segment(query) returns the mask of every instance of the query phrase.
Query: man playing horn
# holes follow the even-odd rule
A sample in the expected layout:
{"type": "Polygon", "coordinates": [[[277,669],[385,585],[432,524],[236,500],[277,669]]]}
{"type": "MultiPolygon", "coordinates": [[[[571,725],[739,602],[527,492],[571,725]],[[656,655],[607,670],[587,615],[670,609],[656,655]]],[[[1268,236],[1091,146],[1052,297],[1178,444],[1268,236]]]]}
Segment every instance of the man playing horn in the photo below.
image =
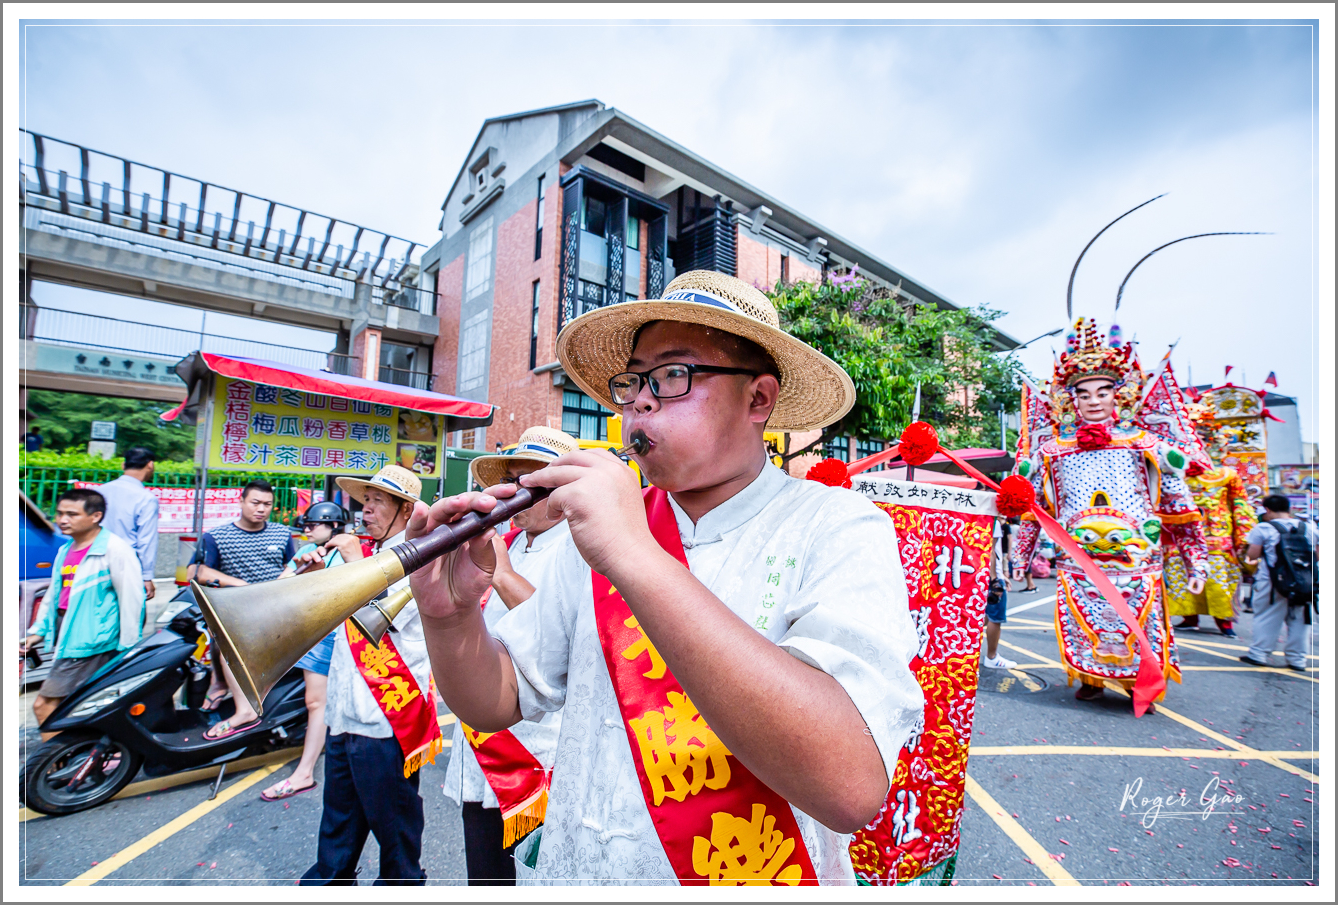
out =
{"type": "MultiPolygon", "coordinates": [[[[1057,636],[1070,684],[1079,679],[1078,700],[1102,697],[1107,680],[1132,690],[1141,668],[1139,630],[1145,634],[1161,675],[1180,681],[1178,659],[1163,600],[1163,537],[1174,538],[1189,575],[1190,593],[1201,593],[1208,566],[1198,511],[1183,476],[1189,461],[1185,453],[1137,423],[1145,378],[1131,347],[1122,343],[1118,327],[1112,326],[1108,343],[1093,321],[1080,318],[1069,336],[1067,350],[1058,358],[1047,396],[1053,435],[1018,462],[1017,472],[1033,482],[1038,500],[1124,597],[1138,627],[1125,620],[1072,555],[1062,548],[1058,565],[1056,620],[1057,636]]],[[[1012,553],[1014,578],[1020,580],[1041,532],[1036,520],[1024,516],[1022,533],[1012,553]]]]}
{"type": "MultiPolygon", "coordinates": [[[[577,451],[520,480],[523,486],[556,488],[544,506],[571,526],[558,563],[533,596],[488,629],[478,604],[496,565],[487,534],[412,575],[439,688],[452,711],[478,731],[497,731],[566,706],[534,876],[549,881],[696,883],[854,883],[848,836],[880,815],[901,748],[923,710],[923,696],[908,667],[917,647],[892,520],[858,494],[788,477],[768,462],[762,431],[811,429],[834,423],[854,404],[853,383],[832,360],[779,330],[776,311],[764,294],[731,276],[697,270],[677,277],[660,300],[630,301],[589,312],[567,324],[557,343],[564,371],[592,397],[622,413],[624,434],[644,433],[650,448],[635,459],[653,486],[642,495],[635,474],[606,451],[577,451]]],[[[408,534],[415,537],[472,511],[486,512],[514,491],[506,485],[417,507],[408,534]]]]}

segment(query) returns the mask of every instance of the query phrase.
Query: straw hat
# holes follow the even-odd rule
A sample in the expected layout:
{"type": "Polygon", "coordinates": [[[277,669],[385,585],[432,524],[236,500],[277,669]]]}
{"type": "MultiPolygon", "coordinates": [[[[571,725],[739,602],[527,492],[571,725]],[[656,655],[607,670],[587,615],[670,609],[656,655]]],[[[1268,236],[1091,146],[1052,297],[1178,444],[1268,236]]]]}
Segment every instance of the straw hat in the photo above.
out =
{"type": "Polygon", "coordinates": [[[421,481],[417,475],[401,466],[392,464],[384,467],[369,480],[351,477],[336,477],[336,484],[360,503],[364,502],[365,491],[370,488],[376,488],[398,498],[414,503],[421,498],[421,481]]]}
{"type": "Polygon", "coordinates": [[[579,450],[579,441],[564,432],[544,426],[534,426],[523,432],[513,452],[507,454],[483,456],[472,460],[469,467],[471,478],[480,486],[486,488],[501,482],[509,465],[517,462],[536,463],[531,470],[537,470],[562,455],[579,450]]]}
{"type": "Polygon", "coordinates": [[[660,320],[699,324],[749,339],[768,351],[780,371],[780,393],[767,425],[772,431],[800,431],[824,427],[839,420],[855,403],[854,383],[838,364],[807,344],[781,331],[775,307],[763,292],[738,279],[719,272],[698,270],[681,274],[670,283],[661,299],[629,301],[590,311],[570,321],[557,338],[557,355],[565,371],[583,391],[613,411],[620,410],[609,393],[608,379],[626,370],[637,330],[648,322],[660,320]]]}

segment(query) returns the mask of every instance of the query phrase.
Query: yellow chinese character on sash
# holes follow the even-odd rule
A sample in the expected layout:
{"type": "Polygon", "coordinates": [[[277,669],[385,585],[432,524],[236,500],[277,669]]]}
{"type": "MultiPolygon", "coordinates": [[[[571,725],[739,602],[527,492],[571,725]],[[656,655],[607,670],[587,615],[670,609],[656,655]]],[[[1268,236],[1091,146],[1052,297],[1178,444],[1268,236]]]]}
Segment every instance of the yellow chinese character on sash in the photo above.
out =
{"type": "Polygon", "coordinates": [[[476,750],[489,738],[496,733],[484,733],[473,729],[466,724],[460,723],[462,732],[468,743],[476,750]]]}
{"type": "Polygon", "coordinates": [[[399,676],[390,676],[390,682],[378,686],[378,690],[385,692],[380,700],[387,710],[399,711],[421,694],[417,688],[411,688],[407,680],[399,676]]]}
{"type": "Polygon", "coordinates": [[[710,840],[699,836],[694,837],[692,856],[693,869],[701,876],[707,877],[711,885],[734,885],[783,883],[794,887],[802,879],[802,867],[798,864],[784,865],[795,849],[795,840],[774,829],[776,817],[767,815],[764,804],[753,804],[751,821],[725,812],[713,813],[710,840]]]}
{"type": "Polygon", "coordinates": [[[706,723],[690,700],[682,693],[668,692],[670,706],[661,711],[653,710],[646,712],[643,717],[630,719],[630,725],[637,737],[645,771],[651,786],[655,805],[660,805],[666,796],[680,802],[684,801],[688,794],[697,794],[704,787],[715,789],[724,788],[730,780],[729,752],[706,723]]]}
{"type": "Polygon", "coordinates": [[[630,660],[634,660],[643,653],[648,653],[651,663],[650,668],[642,674],[647,678],[659,679],[664,676],[667,668],[665,663],[641,628],[635,616],[630,616],[623,624],[628,627],[636,629],[639,635],[639,639],[621,653],[624,658],[630,660]]]}
{"type": "Polygon", "coordinates": [[[374,648],[370,644],[361,651],[359,656],[363,673],[379,678],[385,678],[390,675],[390,670],[399,666],[398,661],[394,659],[395,653],[388,645],[381,648],[374,648]]]}

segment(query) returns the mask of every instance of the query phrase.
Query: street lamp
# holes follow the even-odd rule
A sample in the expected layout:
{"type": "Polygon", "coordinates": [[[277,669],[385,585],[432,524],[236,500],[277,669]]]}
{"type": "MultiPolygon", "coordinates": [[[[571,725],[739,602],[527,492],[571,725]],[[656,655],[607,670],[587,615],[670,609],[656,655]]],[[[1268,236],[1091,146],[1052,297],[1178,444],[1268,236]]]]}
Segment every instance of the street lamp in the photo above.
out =
{"type": "Polygon", "coordinates": [[[1033,343],[1041,339],[1056,335],[1062,332],[1064,328],[1060,327],[1038,336],[1016,347],[1013,351],[1017,351],[1028,346],[1033,343]]]}

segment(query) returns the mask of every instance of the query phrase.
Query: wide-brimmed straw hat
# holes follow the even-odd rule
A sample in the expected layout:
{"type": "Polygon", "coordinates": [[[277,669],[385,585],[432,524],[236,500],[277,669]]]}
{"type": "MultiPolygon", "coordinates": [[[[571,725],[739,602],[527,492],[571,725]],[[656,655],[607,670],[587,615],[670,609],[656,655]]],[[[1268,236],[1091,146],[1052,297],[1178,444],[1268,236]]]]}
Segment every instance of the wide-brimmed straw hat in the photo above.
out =
{"type": "Polygon", "coordinates": [[[670,283],[661,299],[628,301],[589,311],[568,323],[557,339],[557,355],[565,371],[582,390],[615,412],[622,408],[613,402],[608,385],[609,378],[626,370],[638,329],[649,322],[662,320],[699,324],[743,337],[761,346],[774,360],[780,373],[780,393],[767,425],[771,430],[800,431],[824,427],[839,420],[855,403],[854,383],[840,366],[819,351],[780,330],[776,308],[762,291],[736,278],[718,272],[698,270],[681,274],[670,283]]]}
{"type": "Polygon", "coordinates": [[[360,503],[364,502],[365,491],[370,488],[376,488],[398,498],[411,502],[415,502],[420,499],[422,482],[416,474],[398,465],[386,465],[369,480],[351,477],[336,477],[336,484],[360,503]]]}
{"type": "Polygon", "coordinates": [[[522,462],[528,464],[535,463],[535,469],[542,467],[562,455],[579,450],[579,442],[565,432],[545,426],[534,426],[523,432],[514,451],[506,454],[482,456],[472,460],[469,467],[471,478],[484,489],[497,484],[504,479],[507,468],[513,463],[522,462]]]}

